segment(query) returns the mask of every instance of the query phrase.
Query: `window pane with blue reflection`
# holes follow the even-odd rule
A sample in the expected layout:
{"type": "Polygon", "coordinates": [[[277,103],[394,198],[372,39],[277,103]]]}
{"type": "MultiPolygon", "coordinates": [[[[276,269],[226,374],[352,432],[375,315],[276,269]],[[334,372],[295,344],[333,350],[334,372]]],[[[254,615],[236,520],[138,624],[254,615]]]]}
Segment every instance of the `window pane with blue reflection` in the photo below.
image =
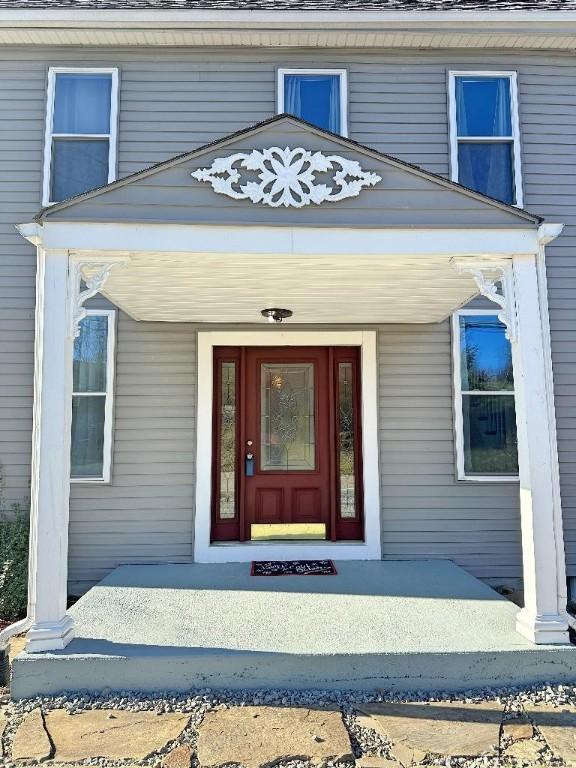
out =
{"type": "Polygon", "coordinates": [[[66,139],[54,138],[52,148],[51,183],[50,198],[51,202],[58,202],[89,190],[108,184],[109,154],[109,139],[66,139]]]}
{"type": "Polygon", "coordinates": [[[512,366],[511,345],[505,334],[506,328],[498,319],[496,315],[459,315],[460,331],[461,387],[463,392],[470,391],[513,391],[514,387],[512,366]]]}
{"type": "Polygon", "coordinates": [[[112,79],[110,74],[60,73],[56,75],[53,126],[53,133],[90,134],[110,134],[111,89],[112,79]]]}
{"type": "Polygon", "coordinates": [[[341,111],[340,80],[340,75],[308,75],[293,74],[284,76],[284,110],[323,129],[336,133],[340,133],[342,129],[340,115],[341,111]]]}
{"type": "Polygon", "coordinates": [[[513,204],[515,200],[515,194],[513,176],[513,147],[511,142],[502,143],[460,142],[458,146],[458,158],[459,182],[466,187],[508,204],[513,204]]]}
{"type": "Polygon", "coordinates": [[[85,392],[105,392],[106,388],[108,329],[108,315],[88,315],[80,321],[80,332],[74,341],[73,364],[73,389],[74,393],[85,392]]]}
{"type": "Polygon", "coordinates": [[[518,475],[517,441],[514,397],[510,395],[463,395],[464,465],[466,474],[471,475],[477,474],[518,475]]]}
{"type": "Polygon", "coordinates": [[[508,77],[469,77],[464,76],[456,78],[457,129],[459,137],[512,137],[510,80],[508,77]]]}

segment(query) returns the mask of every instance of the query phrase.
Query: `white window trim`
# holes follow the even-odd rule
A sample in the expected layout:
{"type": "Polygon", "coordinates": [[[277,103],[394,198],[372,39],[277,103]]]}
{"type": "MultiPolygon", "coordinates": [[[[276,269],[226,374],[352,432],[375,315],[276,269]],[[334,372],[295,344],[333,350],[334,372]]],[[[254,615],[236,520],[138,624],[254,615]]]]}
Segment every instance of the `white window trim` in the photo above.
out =
{"type": "MultiPolygon", "coordinates": [[[[493,316],[497,315],[497,310],[469,309],[454,312],[452,316],[452,343],[453,365],[454,415],[454,426],[456,457],[457,477],[458,481],[485,482],[512,482],[517,483],[519,479],[518,475],[505,474],[501,475],[494,474],[482,475],[467,475],[465,471],[464,437],[463,400],[461,385],[460,331],[460,316],[493,316]]],[[[481,394],[502,394],[515,397],[515,391],[496,392],[488,392],[482,391],[481,394]]],[[[476,394],[472,389],[468,394],[476,394]]]]}
{"type": "Polygon", "coordinates": [[[304,559],[312,557],[316,559],[331,558],[339,560],[378,560],[382,558],[380,500],[378,422],[377,362],[376,332],[371,330],[353,331],[315,331],[199,331],[197,335],[197,419],[195,520],[194,525],[194,561],[203,563],[248,562],[255,559],[270,560],[304,559]],[[333,542],[318,540],[306,542],[211,542],[212,451],[213,427],[213,350],[214,346],[290,346],[357,346],[361,348],[361,399],[364,511],[364,542],[333,542]]]}
{"type": "Polygon", "coordinates": [[[284,95],[284,77],[287,75],[337,75],[340,79],[340,135],[348,137],[348,74],[346,69],[320,68],[279,68],[277,71],[277,111],[279,115],[285,112],[284,95]]]}
{"type": "Polygon", "coordinates": [[[82,138],[108,138],[109,142],[108,173],[108,184],[116,179],[118,116],[118,68],[50,67],[48,71],[47,101],[44,148],[42,205],[46,206],[54,204],[50,199],[50,192],[52,149],[52,139],[54,135],[68,137],[75,135],[82,138]],[[80,74],[111,74],[111,82],[110,129],[108,134],[53,134],[52,130],[54,113],[56,76],[63,73],[80,74]]]}
{"type": "MultiPolygon", "coordinates": [[[[493,71],[459,70],[449,72],[448,94],[449,98],[449,125],[450,147],[450,159],[451,181],[459,182],[458,153],[459,138],[457,131],[456,77],[468,76],[487,77],[497,77],[508,78],[510,82],[510,100],[512,135],[507,138],[512,140],[513,150],[513,165],[515,196],[515,207],[523,208],[523,196],[519,115],[517,71],[493,71]]],[[[503,137],[465,137],[466,142],[501,142],[503,137]]]]}
{"type": "MultiPolygon", "coordinates": [[[[107,484],[111,482],[113,422],[113,407],[115,364],[116,313],[114,309],[91,309],[87,311],[87,316],[107,316],[107,355],[106,378],[105,405],[103,460],[103,472],[101,478],[91,477],[70,477],[70,483],[107,484]]],[[[72,396],[90,395],[94,393],[77,393],[73,392],[72,396]]]]}

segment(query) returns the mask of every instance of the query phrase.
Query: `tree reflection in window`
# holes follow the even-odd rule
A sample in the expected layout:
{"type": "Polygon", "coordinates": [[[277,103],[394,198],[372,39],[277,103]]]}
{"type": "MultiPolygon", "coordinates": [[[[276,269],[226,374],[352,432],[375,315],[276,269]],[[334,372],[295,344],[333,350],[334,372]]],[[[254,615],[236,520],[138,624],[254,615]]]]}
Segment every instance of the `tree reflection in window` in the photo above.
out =
{"type": "Polygon", "coordinates": [[[355,465],[354,393],[353,376],[353,366],[351,362],[340,362],[338,366],[338,431],[340,506],[340,514],[342,518],[354,518],[356,514],[355,465]]]}
{"type": "Polygon", "coordinates": [[[232,519],[235,515],[235,478],[236,456],[236,366],[235,362],[221,362],[221,393],[220,416],[220,494],[219,515],[220,519],[232,519]]]}

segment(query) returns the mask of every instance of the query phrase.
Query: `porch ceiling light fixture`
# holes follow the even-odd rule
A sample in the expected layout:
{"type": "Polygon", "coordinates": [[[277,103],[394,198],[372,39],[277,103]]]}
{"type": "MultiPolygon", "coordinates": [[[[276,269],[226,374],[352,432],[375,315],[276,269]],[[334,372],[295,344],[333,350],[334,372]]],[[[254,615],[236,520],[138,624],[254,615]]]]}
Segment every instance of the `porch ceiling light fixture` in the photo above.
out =
{"type": "Polygon", "coordinates": [[[284,319],[292,317],[293,313],[291,310],[283,308],[268,308],[261,310],[261,315],[265,318],[267,318],[270,323],[282,323],[284,319]]]}

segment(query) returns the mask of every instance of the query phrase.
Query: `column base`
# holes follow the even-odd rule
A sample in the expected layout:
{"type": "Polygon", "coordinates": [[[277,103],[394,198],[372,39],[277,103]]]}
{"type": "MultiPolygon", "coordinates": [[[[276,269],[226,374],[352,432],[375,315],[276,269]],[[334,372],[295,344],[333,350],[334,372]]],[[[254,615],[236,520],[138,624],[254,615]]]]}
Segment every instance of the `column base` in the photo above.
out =
{"type": "Polygon", "coordinates": [[[535,644],[541,644],[570,645],[567,620],[560,614],[543,614],[539,615],[531,614],[524,608],[518,612],[516,619],[516,631],[535,644]]]}
{"type": "Polygon", "coordinates": [[[34,623],[29,630],[26,637],[26,652],[31,653],[50,651],[63,650],[74,637],[74,619],[67,614],[63,619],[57,622],[42,622],[34,623]]]}

